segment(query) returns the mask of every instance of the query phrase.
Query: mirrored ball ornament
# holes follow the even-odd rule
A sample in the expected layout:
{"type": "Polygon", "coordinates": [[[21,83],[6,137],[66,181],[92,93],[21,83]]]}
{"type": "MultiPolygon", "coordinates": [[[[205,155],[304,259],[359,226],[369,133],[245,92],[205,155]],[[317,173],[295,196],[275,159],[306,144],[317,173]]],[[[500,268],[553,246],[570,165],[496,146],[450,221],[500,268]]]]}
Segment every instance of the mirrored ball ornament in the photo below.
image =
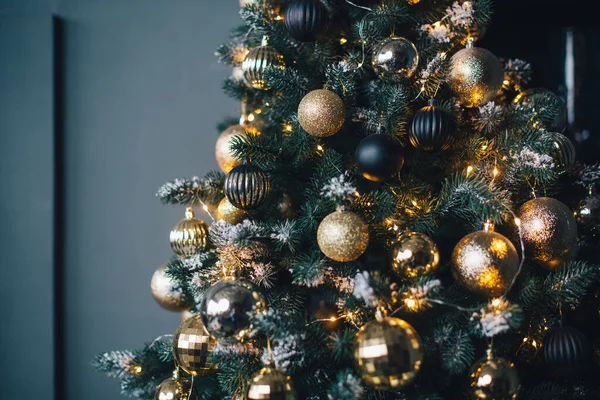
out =
{"type": "Polygon", "coordinates": [[[415,45],[409,40],[402,37],[395,36],[386,39],[380,43],[374,48],[371,61],[374,70],[377,75],[382,78],[394,81],[411,77],[417,68],[419,63],[419,54],[415,45]]]}
{"type": "Polygon", "coordinates": [[[166,273],[167,264],[162,264],[154,273],[151,280],[151,292],[153,297],[161,307],[167,310],[177,312],[182,312],[191,309],[193,305],[193,302],[179,286],[177,282],[173,281],[166,273]]]}
{"type": "Polygon", "coordinates": [[[552,158],[555,168],[558,173],[563,173],[568,171],[575,165],[576,159],[576,151],[574,145],[568,137],[560,133],[554,132],[546,132],[540,137],[549,144],[550,149],[549,154],[552,158]]]}
{"type": "Polygon", "coordinates": [[[511,400],[516,399],[520,388],[520,383],[517,371],[511,363],[501,358],[489,356],[475,364],[475,368],[471,371],[471,391],[476,399],[485,400],[511,400]]]}
{"type": "Polygon", "coordinates": [[[185,320],[180,324],[173,337],[172,351],[176,365],[179,365],[184,371],[193,376],[203,376],[213,372],[216,368],[210,357],[217,343],[216,339],[210,336],[205,329],[200,316],[196,314],[185,320]]]}
{"type": "Polygon", "coordinates": [[[426,235],[418,232],[411,232],[400,235],[396,241],[392,244],[391,249],[392,268],[395,273],[403,278],[412,279],[433,274],[437,270],[440,260],[440,253],[434,241],[426,235]]]}
{"type": "Polygon", "coordinates": [[[196,400],[197,398],[195,392],[193,390],[191,381],[187,379],[179,377],[180,378],[170,378],[165,380],[159,385],[158,385],[155,393],[154,400],[196,400]]]}
{"type": "Polygon", "coordinates": [[[242,340],[251,328],[251,314],[264,312],[266,308],[266,301],[264,296],[256,286],[247,281],[230,278],[217,282],[206,291],[200,307],[200,314],[205,327],[210,334],[218,339],[224,339],[229,338],[242,340]]]}

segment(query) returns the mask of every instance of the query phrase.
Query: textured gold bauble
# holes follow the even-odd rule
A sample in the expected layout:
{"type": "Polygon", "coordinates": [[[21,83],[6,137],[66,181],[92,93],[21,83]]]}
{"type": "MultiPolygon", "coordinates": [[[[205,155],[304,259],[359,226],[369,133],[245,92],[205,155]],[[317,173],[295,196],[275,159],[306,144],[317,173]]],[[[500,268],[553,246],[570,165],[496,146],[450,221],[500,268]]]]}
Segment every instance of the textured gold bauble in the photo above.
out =
{"type": "Polygon", "coordinates": [[[475,399],[488,400],[512,400],[517,398],[520,385],[518,374],[516,370],[512,364],[503,359],[490,356],[476,363],[474,368],[471,373],[471,390],[475,399]]]}
{"type": "Polygon", "coordinates": [[[217,343],[216,339],[210,336],[202,323],[200,315],[194,315],[180,324],[173,337],[172,351],[176,365],[179,365],[184,371],[193,376],[202,376],[213,372],[216,368],[210,359],[212,353],[217,343]]]}
{"type": "Polygon", "coordinates": [[[187,400],[190,398],[195,400],[197,398],[193,392],[190,397],[190,392],[192,389],[192,384],[190,380],[181,377],[179,378],[170,378],[165,380],[159,385],[158,385],[155,393],[154,400],[187,400]]]}
{"type": "Polygon", "coordinates": [[[336,211],[323,219],[318,228],[317,237],[318,244],[322,252],[329,258],[336,261],[343,262],[353,261],[363,254],[367,248],[369,240],[369,233],[368,226],[359,216],[354,213],[346,211],[336,211]]]}
{"type": "Polygon", "coordinates": [[[309,134],[316,137],[326,137],[331,136],[338,132],[343,126],[345,120],[346,112],[344,103],[340,97],[332,91],[324,89],[310,91],[301,101],[298,108],[298,120],[303,129],[309,134]]]}
{"type": "Polygon", "coordinates": [[[388,318],[367,322],[356,334],[354,349],[354,356],[356,367],[364,382],[378,390],[389,390],[399,388],[411,382],[420,370],[422,361],[422,350],[419,336],[413,327],[405,321],[398,318],[388,318]]]}
{"type": "Polygon", "coordinates": [[[170,233],[170,241],[171,247],[175,254],[181,257],[190,257],[206,249],[208,229],[206,223],[201,220],[196,219],[192,208],[188,207],[186,210],[186,217],[173,227],[170,233]]]}
{"type": "Polygon", "coordinates": [[[404,233],[391,245],[391,252],[392,268],[396,274],[404,278],[412,279],[432,274],[438,267],[440,260],[440,253],[434,241],[426,235],[418,232],[404,233]]]}
{"type": "Polygon", "coordinates": [[[516,250],[512,242],[499,233],[488,230],[482,230],[468,235],[459,241],[452,253],[452,269],[454,278],[473,293],[491,298],[500,296],[506,292],[518,270],[519,264],[519,258],[516,250]]]}
{"type": "Polygon", "coordinates": [[[419,54],[415,45],[410,41],[402,37],[390,37],[378,44],[374,49],[371,60],[373,69],[378,76],[384,79],[395,81],[402,79],[411,77],[417,68],[419,63],[419,54]]]}
{"type": "Polygon", "coordinates": [[[275,49],[267,45],[264,40],[262,45],[251,50],[250,50],[242,63],[242,69],[244,74],[244,78],[247,85],[255,89],[268,90],[264,74],[266,69],[269,67],[284,69],[285,65],[282,55],[275,49]]]}
{"type": "Polygon", "coordinates": [[[520,227],[525,245],[526,255],[550,270],[560,265],[573,249],[577,242],[577,224],[574,215],[566,205],[555,199],[547,197],[541,197],[529,201],[522,205],[518,213],[520,221],[520,227]]]}
{"type": "Polygon", "coordinates": [[[217,140],[215,148],[215,157],[220,169],[225,173],[227,173],[234,167],[241,164],[241,160],[233,156],[231,152],[231,145],[235,137],[245,138],[249,137],[244,126],[237,124],[239,125],[233,125],[223,131],[217,140]]]}
{"type": "Polygon", "coordinates": [[[271,367],[265,367],[260,370],[249,382],[247,394],[246,398],[249,400],[295,400],[296,398],[295,392],[292,385],[291,378],[282,371],[271,367]]]}
{"type": "Polygon", "coordinates": [[[167,264],[162,264],[154,273],[151,280],[151,292],[153,297],[159,305],[167,310],[177,312],[182,312],[191,309],[192,305],[192,301],[181,289],[176,283],[172,281],[170,277],[166,275],[167,264]]]}
{"type": "Polygon", "coordinates": [[[224,220],[232,225],[237,224],[244,220],[247,215],[247,212],[236,207],[225,197],[220,202],[218,206],[217,212],[217,216],[219,220],[224,220]]]}
{"type": "Polygon", "coordinates": [[[504,73],[502,65],[495,55],[486,49],[475,47],[468,47],[459,51],[452,57],[448,77],[448,81],[450,88],[459,99],[462,105],[466,107],[478,107],[494,99],[501,88],[504,76],[504,73]]]}

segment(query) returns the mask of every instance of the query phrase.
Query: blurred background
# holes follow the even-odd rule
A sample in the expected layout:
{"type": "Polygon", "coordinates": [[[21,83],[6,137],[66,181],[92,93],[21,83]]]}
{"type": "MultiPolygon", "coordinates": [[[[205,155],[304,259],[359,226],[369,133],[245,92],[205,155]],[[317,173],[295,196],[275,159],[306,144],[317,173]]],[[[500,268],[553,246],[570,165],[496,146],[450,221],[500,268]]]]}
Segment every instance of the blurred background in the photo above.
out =
{"type": "MultiPolygon", "coordinates": [[[[162,310],[151,297],[148,284],[155,269],[172,255],[167,238],[170,229],[183,215],[184,209],[162,206],[154,195],[160,184],[179,176],[202,175],[217,166],[213,155],[217,124],[226,116],[239,116],[240,105],[223,94],[220,85],[230,70],[216,62],[214,51],[239,21],[237,0],[0,0],[0,181],[3,187],[0,197],[0,342],[3,356],[0,362],[4,398],[73,400],[83,398],[90,400],[119,399],[119,383],[91,369],[91,361],[97,353],[114,349],[136,348],[160,335],[175,331],[181,316],[162,310]]],[[[586,160],[598,160],[600,124],[596,109],[600,82],[600,27],[586,1],[531,1],[497,0],[495,18],[479,44],[503,58],[522,58],[532,63],[535,74],[531,87],[542,86],[555,91],[569,101],[570,135],[586,160]]]]}

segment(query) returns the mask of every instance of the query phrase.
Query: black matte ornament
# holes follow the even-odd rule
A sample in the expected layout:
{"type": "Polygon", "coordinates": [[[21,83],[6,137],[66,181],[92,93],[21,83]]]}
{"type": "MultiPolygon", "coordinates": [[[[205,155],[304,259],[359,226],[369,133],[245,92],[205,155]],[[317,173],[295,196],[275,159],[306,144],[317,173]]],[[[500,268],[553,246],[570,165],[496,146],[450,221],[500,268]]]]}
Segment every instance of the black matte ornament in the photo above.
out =
{"type": "Polygon", "coordinates": [[[233,168],[226,177],[224,186],[225,194],[231,204],[240,209],[245,210],[255,209],[261,205],[267,198],[270,192],[270,181],[266,174],[258,167],[249,163],[246,159],[242,164],[233,168]]]}
{"type": "Polygon", "coordinates": [[[456,131],[456,123],[453,116],[439,107],[436,100],[433,99],[429,101],[429,105],[422,108],[415,114],[409,134],[409,138],[412,145],[416,148],[428,151],[438,151],[448,149],[455,137],[456,131]]]}
{"type": "Polygon", "coordinates": [[[592,351],[591,345],[585,335],[577,329],[572,327],[559,327],[549,332],[543,340],[542,354],[545,364],[551,368],[552,372],[559,376],[567,376],[579,373],[588,365],[591,359],[592,351]]]}
{"type": "Polygon", "coordinates": [[[288,7],[285,12],[285,25],[290,34],[296,39],[303,42],[311,42],[316,40],[319,35],[327,26],[329,18],[327,10],[320,0],[294,0],[288,7]]]}
{"type": "Polygon", "coordinates": [[[404,152],[402,147],[399,142],[389,135],[381,134],[373,134],[363,139],[359,144],[356,151],[356,161],[359,169],[363,176],[367,179],[378,182],[388,180],[392,178],[399,173],[403,166],[404,162],[404,152]]]}

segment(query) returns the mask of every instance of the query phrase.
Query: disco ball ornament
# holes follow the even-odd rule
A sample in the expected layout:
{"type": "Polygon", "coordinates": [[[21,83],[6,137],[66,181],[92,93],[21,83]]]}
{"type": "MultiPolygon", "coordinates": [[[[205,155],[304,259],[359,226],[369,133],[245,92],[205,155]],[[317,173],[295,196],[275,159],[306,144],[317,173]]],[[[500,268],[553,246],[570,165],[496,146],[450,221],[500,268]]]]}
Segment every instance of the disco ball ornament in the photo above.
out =
{"type": "Polygon", "coordinates": [[[421,108],[414,116],[409,133],[409,139],[411,143],[415,148],[427,151],[443,151],[448,149],[454,140],[456,135],[456,122],[454,116],[440,108],[436,99],[431,99],[428,106],[421,108]]]}
{"type": "Polygon", "coordinates": [[[264,312],[266,308],[266,301],[264,296],[255,285],[249,282],[232,278],[217,282],[206,291],[200,307],[200,313],[204,326],[211,335],[218,339],[225,339],[230,338],[242,340],[251,329],[250,315],[264,312]]]}
{"type": "Polygon", "coordinates": [[[565,128],[567,124],[567,110],[566,103],[557,95],[551,91],[543,88],[531,88],[520,93],[513,99],[513,103],[517,109],[523,110],[533,114],[533,118],[535,126],[549,131],[558,132],[562,132],[565,128]]]}
{"type": "Polygon", "coordinates": [[[251,379],[248,385],[248,389],[246,398],[249,400],[296,400],[296,395],[292,383],[291,378],[282,371],[270,366],[262,368],[256,375],[254,375],[251,379]]]}
{"type": "Polygon", "coordinates": [[[356,368],[365,383],[379,390],[390,390],[400,388],[411,382],[420,370],[423,356],[420,339],[415,329],[408,323],[402,319],[389,317],[380,317],[377,319],[369,322],[362,326],[356,334],[354,348],[354,357],[356,368]]]}
{"type": "Polygon", "coordinates": [[[190,257],[197,254],[205,249],[207,244],[208,228],[204,221],[196,219],[192,207],[187,207],[184,219],[174,226],[170,233],[170,241],[171,247],[174,253],[181,257],[190,257]]]}
{"type": "Polygon", "coordinates": [[[270,67],[281,69],[285,68],[283,57],[277,50],[267,45],[266,40],[263,40],[262,45],[249,51],[242,63],[242,69],[245,81],[247,85],[253,88],[263,90],[269,90],[265,78],[265,70],[270,67]]]}
{"type": "Polygon", "coordinates": [[[585,370],[589,365],[592,360],[592,347],[586,336],[576,328],[575,327],[558,327],[547,333],[543,340],[542,355],[544,362],[551,370],[556,375],[564,377],[575,375],[585,370]]]}
{"type": "Polygon", "coordinates": [[[550,143],[551,149],[549,154],[552,158],[557,172],[562,173],[566,172],[574,166],[576,161],[576,153],[575,148],[570,139],[561,133],[553,132],[547,132],[542,135],[543,139],[550,143]]]}
{"type": "Polygon", "coordinates": [[[320,250],[330,259],[340,262],[346,262],[355,260],[364,253],[368,246],[369,238],[369,231],[368,226],[356,213],[339,210],[330,214],[323,219],[318,227],[317,236],[317,240],[320,250]]]}
{"type": "Polygon", "coordinates": [[[252,164],[246,159],[241,164],[232,169],[227,175],[225,179],[224,188],[225,194],[230,203],[235,207],[245,211],[258,208],[265,202],[270,193],[271,184],[269,178],[259,167],[252,164]]]}
{"type": "Polygon", "coordinates": [[[434,241],[426,235],[418,232],[411,232],[400,235],[398,239],[392,244],[391,249],[392,270],[402,278],[413,279],[433,274],[437,270],[440,260],[440,253],[434,241]]]}
{"type": "Polygon", "coordinates": [[[471,373],[471,390],[475,399],[488,400],[512,400],[516,399],[520,388],[520,382],[517,370],[515,369],[513,365],[504,359],[490,356],[476,363],[471,373]]]}
{"type": "Polygon", "coordinates": [[[182,322],[176,331],[173,337],[172,351],[176,365],[192,376],[203,376],[215,371],[217,366],[212,363],[210,358],[213,351],[217,344],[217,340],[209,335],[204,326],[199,315],[194,315],[182,322]]]}
{"type": "Polygon", "coordinates": [[[402,37],[393,36],[384,40],[374,48],[371,61],[374,71],[380,78],[395,81],[411,77],[417,68],[419,63],[419,54],[415,45],[407,39],[402,37]]]}
{"type": "Polygon", "coordinates": [[[182,312],[191,309],[193,305],[193,301],[181,288],[178,283],[172,280],[166,273],[167,264],[162,264],[154,273],[151,280],[151,292],[153,297],[161,307],[167,310],[175,312],[182,312]]]}
{"type": "Polygon", "coordinates": [[[220,169],[225,173],[228,173],[233,168],[241,163],[241,160],[233,156],[230,148],[234,138],[238,137],[242,139],[248,138],[245,126],[239,125],[233,125],[229,127],[224,131],[221,134],[217,140],[215,147],[215,156],[220,169]]]}
{"type": "Polygon", "coordinates": [[[359,144],[355,152],[356,163],[360,172],[366,179],[377,182],[386,181],[391,179],[398,175],[404,164],[404,150],[400,143],[390,135],[378,134],[374,134],[364,138],[359,144]]]}
{"type": "Polygon", "coordinates": [[[187,379],[179,377],[180,378],[169,378],[165,380],[159,385],[158,385],[155,393],[154,400],[196,400],[197,398],[191,381],[187,379]]]}
{"type": "Polygon", "coordinates": [[[309,135],[317,137],[328,137],[334,135],[343,127],[346,115],[346,109],[343,101],[335,92],[325,89],[318,89],[310,92],[303,97],[298,107],[298,121],[301,126],[309,135]]]}

